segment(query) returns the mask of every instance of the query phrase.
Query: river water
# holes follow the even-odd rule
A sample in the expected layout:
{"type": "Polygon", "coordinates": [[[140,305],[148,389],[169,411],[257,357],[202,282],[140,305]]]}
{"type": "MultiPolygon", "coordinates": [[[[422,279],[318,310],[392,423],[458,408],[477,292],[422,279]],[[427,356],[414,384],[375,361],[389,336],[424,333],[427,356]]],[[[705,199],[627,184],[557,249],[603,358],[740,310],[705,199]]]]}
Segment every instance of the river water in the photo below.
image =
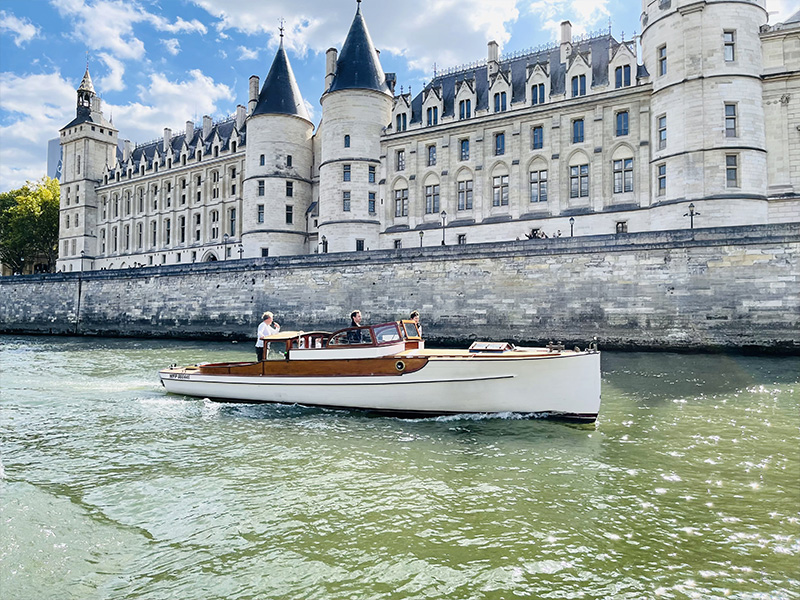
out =
{"type": "Polygon", "coordinates": [[[693,598],[800,599],[800,358],[628,353],[603,353],[603,401],[599,422],[592,426],[506,417],[408,420],[288,406],[229,405],[165,394],[156,371],[172,363],[250,359],[250,344],[0,336],[0,451],[0,595],[7,599],[332,599],[693,598]]]}

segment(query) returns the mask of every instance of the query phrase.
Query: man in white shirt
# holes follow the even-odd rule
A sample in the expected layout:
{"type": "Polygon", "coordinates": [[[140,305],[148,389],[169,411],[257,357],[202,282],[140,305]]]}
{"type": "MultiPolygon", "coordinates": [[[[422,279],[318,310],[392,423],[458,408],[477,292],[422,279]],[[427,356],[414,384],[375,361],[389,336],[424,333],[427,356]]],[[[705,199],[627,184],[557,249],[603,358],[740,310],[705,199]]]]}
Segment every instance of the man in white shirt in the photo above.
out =
{"type": "MultiPolygon", "coordinates": [[[[259,324],[257,334],[257,339],[255,348],[258,361],[266,359],[264,338],[278,333],[280,329],[280,325],[273,321],[273,313],[268,311],[262,314],[262,322],[259,324]]],[[[269,346],[267,343],[267,350],[269,346]]]]}

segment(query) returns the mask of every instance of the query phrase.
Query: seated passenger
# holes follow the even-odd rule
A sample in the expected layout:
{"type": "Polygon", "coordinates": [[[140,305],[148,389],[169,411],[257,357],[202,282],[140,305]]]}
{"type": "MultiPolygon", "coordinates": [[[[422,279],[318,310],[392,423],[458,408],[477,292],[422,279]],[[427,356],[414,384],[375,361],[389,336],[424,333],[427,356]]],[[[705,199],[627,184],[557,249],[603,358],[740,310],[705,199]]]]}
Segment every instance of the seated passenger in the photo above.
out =
{"type": "MultiPolygon", "coordinates": [[[[362,336],[362,330],[358,329],[352,329],[347,332],[347,342],[350,344],[360,344],[365,342],[362,336]]],[[[350,327],[360,327],[362,316],[360,310],[355,310],[350,313],[351,323],[350,327]]]]}

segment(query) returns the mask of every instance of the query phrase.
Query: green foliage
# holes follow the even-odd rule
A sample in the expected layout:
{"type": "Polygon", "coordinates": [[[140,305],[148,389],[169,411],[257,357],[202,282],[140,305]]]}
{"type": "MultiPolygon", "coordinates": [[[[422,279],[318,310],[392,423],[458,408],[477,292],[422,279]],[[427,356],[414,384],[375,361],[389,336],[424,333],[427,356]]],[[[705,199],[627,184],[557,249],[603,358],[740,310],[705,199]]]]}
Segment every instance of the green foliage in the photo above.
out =
{"type": "Polygon", "coordinates": [[[39,181],[26,183],[23,187],[0,194],[0,260],[15,272],[23,273],[26,266],[30,270],[35,263],[47,261],[48,271],[53,271],[57,259],[60,194],[59,181],[45,176],[39,181]]]}

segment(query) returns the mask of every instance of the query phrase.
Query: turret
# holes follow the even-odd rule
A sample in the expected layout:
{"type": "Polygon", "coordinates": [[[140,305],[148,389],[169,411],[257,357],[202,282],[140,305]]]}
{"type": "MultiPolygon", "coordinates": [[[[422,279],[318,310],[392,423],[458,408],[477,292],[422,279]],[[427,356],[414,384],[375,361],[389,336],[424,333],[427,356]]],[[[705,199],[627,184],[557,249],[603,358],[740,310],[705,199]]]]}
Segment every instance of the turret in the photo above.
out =
{"type": "Polygon", "coordinates": [[[322,153],[319,170],[320,177],[319,202],[319,235],[327,240],[322,249],[331,252],[377,249],[379,245],[380,221],[378,214],[380,204],[378,178],[381,152],[380,139],[383,130],[390,123],[393,100],[392,92],[367,29],[359,1],[356,13],[340,53],[328,52],[328,61],[336,59],[335,70],[327,66],[326,81],[331,81],[321,99],[322,109],[322,153]]]}
{"type": "MultiPolygon", "coordinates": [[[[245,222],[257,224],[241,234],[245,257],[302,254],[308,252],[304,216],[312,200],[311,172],[313,165],[312,133],[313,127],[283,44],[283,31],[281,27],[281,42],[270,69],[257,96],[250,101],[251,113],[247,120],[246,171],[248,175],[244,183],[243,208],[246,213],[245,222]]],[[[259,83],[256,76],[250,78],[251,85],[259,83]]]]}

